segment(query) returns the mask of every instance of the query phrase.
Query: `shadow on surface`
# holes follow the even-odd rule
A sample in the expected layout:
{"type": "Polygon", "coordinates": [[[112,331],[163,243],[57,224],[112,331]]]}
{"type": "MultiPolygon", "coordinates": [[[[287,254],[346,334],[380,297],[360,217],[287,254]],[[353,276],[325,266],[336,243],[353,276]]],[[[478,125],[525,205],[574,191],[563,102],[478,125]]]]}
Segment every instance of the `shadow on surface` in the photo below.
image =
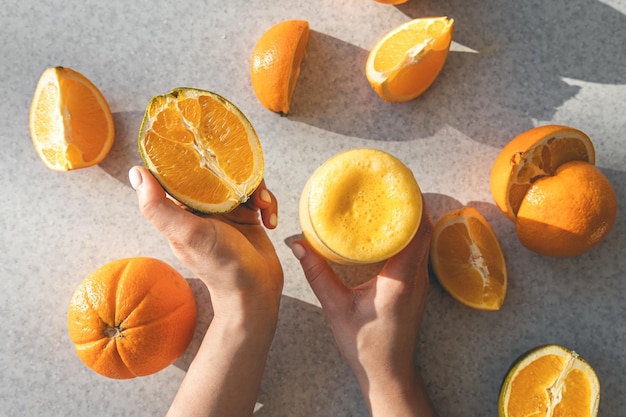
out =
{"type": "Polygon", "coordinates": [[[455,50],[454,45],[442,72],[436,81],[423,95],[408,103],[385,103],[373,92],[365,76],[365,64],[369,51],[313,30],[294,97],[293,110],[288,118],[344,135],[383,141],[406,141],[431,136],[444,126],[452,126],[474,140],[496,147],[501,147],[518,133],[534,126],[534,121],[550,121],[559,107],[577,94],[580,88],[567,82],[567,78],[597,83],[622,84],[626,83],[626,54],[623,46],[626,42],[626,16],[601,2],[588,0],[519,3],[490,0],[485,2],[456,0],[446,2],[428,1],[410,1],[397,8],[411,18],[436,15],[448,15],[456,19],[453,41],[477,53],[455,50]]]}
{"type": "Polygon", "coordinates": [[[143,164],[138,148],[138,135],[144,113],[143,111],[118,112],[113,114],[116,132],[115,135],[115,141],[108,155],[99,165],[102,169],[114,178],[130,187],[128,179],[128,171],[133,166],[143,164]]]}

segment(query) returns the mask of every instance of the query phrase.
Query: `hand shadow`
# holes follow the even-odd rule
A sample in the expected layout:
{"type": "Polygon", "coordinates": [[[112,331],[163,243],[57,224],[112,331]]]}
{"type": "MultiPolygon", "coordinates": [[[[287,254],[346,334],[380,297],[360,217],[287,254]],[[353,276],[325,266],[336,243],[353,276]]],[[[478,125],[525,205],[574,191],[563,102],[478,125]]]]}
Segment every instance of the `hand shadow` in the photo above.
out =
{"type": "Polygon", "coordinates": [[[127,112],[118,112],[113,114],[115,126],[115,141],[108,155],[99,165],[102,169],[114,178],[121,182],[130,186],[128,179],[128,172],[132,166],[144,165],[138,149],[138,135],[143,117],[144,111],[129,111],[127,112]]]}

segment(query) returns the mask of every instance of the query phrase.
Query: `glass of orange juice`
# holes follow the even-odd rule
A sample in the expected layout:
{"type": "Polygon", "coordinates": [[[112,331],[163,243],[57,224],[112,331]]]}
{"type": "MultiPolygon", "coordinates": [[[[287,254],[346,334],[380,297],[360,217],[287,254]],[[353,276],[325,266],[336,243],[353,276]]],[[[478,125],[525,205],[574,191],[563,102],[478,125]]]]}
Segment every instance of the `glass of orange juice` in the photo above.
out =
{"type": "Polygon", "coordinates": [[[364,264],[378,262],[389,258],[405,248],[417,231],[422,217],[422,200],[420,188],[411,170],[397,158],[384,151],[366,148],[359,148],[342,152],[330,158],[315,171],[304,187],[299,203],[299,217],[304,236],[312,247],[320,254],[331,261],[343,264],[364,264]]]}

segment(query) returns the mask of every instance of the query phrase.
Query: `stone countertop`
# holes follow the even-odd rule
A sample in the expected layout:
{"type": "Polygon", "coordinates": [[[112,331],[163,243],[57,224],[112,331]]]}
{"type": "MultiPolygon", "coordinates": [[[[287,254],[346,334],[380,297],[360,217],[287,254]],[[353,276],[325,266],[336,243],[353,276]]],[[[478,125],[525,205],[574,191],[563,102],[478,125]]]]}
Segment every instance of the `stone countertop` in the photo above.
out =
{"type": "MultiPolygon", "coordinates": [[[[626,146],[626,0],[437,1],[414,0],[397,7],[364,0],[186,1],[5,1],[0,12],[0,79],[2,126],[0,133],[1,200],[0,309],[5,331],[0,341],[0,414],[38,416],[164,416],[200,340],[196,338],[182,359],[158,374],[127,381],[108,380],[93,373],[77,359],[67,335],[66,315],[69,298],[80,281],[98,267],[114,259],[148,255],[167,261],[188,277],[199,299],[208,296],[173,255],[165,241],[141,216],[126,174],[132,165],[141,163],[136,147],[138,129],[148,99],[180,85],[212,90],[230,99],[249,117],[261,138],[266,158],[266,181],[280,201],[279,227],[270,233],[285,270],[285,285],[279,325],[264,377],[256,415],[271,417],[366,416],[367,411],[355,380],[339,354],[318,303],[285,241],[300,234],[297,218],[298,193],[315,168],[338,151],[355,147],[373,147],[396,154],[415,172],[434,220],[453,208],[468,205],[478,208],[496,230],[508,262],[510,290],[500,312],[478,312],[457,303],[432,278],[416,358],[440,416],[496,416],[499,387],[510,365],[523,352],[540,344],[557,343],[575,350],[595,368],[602,384],[601,417],[621,417],[626,407],[626,275],[626,146]],[[495,207],[489,191],[489,168],[502,146],[521,131],[546,123],[567,124],[585,131],[595,143],[598,165],[614,186],[620,208],[614,230],[598,248],[576,258],[554,259],[533,254],[519,244],[513,226],[495,207]],[[117,131],[114,148],[100,165],[67,173],[51,172],[39,160],[29,139],[28,112],[36,82],[46,67],[63,65],[81,71],[101,89],[113,111],[117,131]],[[382,102],[370,88],[363,74],[368,51],[382,34],[410,18],[444,14],[456,19],[454,42],[447,63],[435,84],[419,99],[401,105],[382,102]],[[289,117],[281,117],[261,107],[249,84],[249,58],[256,40],[272,23],[293,18],[309,20],[312,33],[289,117]]],[[[207,305],[202,303],[200,325],[206,325],[207,305]]]]}

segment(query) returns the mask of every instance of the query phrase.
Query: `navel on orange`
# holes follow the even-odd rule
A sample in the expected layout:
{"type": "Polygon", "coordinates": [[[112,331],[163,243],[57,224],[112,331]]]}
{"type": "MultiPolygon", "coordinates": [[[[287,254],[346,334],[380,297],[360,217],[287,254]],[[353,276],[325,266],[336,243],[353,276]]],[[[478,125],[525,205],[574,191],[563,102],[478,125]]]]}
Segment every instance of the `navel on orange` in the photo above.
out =
{"type": "Polygon", "coordinates": [[[366,65],[366,76],[372,87],[382,99],[392,102],[402,102],[411,100],[419,96],[435,81],[444,65],[450,48],[454,26],[454,20],[447,17],[428,17],[415,19],[398,26],[381,38],[370,52],[366,65]]]}
{"type": "Polygon", "coordinates": [[[272,111],[281,113],[285,115],[289,113],[292,98],[300,71],[301,63],[306,54],[306,47],[308,43],[310,29],[307,21],[299,20],[287,20],[278,23],[271,27],[260,37],[255,46],[252,53],[250,70],[252,87],[258,99],[264,107],[272,111]]]}
{"type": "Polygon", "coordinates": [[[497,238],[492,228],[479,211],[471,207],[464,207],[444,215],[435,225],[431,242],[430,261],[433,269],[440,283],[451,296],[463,304],[472,308],[483,310],[499,310],[505,300],[507,289],[507,270],[504,256],[497,238]]]}
{"type": "Polygon", "coordinates": [[[228,212],[247,200],[263,179],[264,163],[261,145],[253,126],[241,111],[228,100],[212,92],[189,88],[177,88],[166,94],[153,97],[148,104],[139,133],[139,149],[145,165],[171,196],[197,212],[208,213],[228,212]]]}
{"type": "Polygon", "coordinates": [[[600,398],[600,385],[597,376],[592,367],[575,352],[558,345],[547,345],[536,348],[522,356],[512,367],[508,373],[502,386],[499,398],[499,417],[555,417],[559,416],[580,417],[593,417],[597,416],[600,398]]]}
{"type": "Polygon", "coordinates": [[[102,266],[81,282],[71,299],[68,314],[68,327],[70,338],[80,359],[94,371],[109,378],[126,379],[156,373],[172,363],[185,351],[194,334],[196,318],[196,306],[193,294],[185,279],[168,264],[154,258],[128,258],[114,261],[102,266]]]}
{"type": "Polygon", "coordinates": [[[517,236],[523,245],[534,252],[548,256],[575,256],[590,250],[604,240],[614,225],[617,213],[617,198],[609,180],[595,166],[595,150],[589,137],[580,130],[560,125],[548,125],[531,129],[519,135],[504,147],[496,159],[492,168],[490,183],[492,195],[496,204],[507,217],[516,223],[517,236]]]}
{"type": "Polygon", "coordinates": [[[46,69],[41,76],[36,87],[30,110],[30,130],[33,143],[38,155],[47,167],[56,171],[65,171],[87,167],[100,163],[108,154],[114,141],[114,122],[109,106],[99,89],[82,74],[71,69],[58,66],[46,69]]]}

